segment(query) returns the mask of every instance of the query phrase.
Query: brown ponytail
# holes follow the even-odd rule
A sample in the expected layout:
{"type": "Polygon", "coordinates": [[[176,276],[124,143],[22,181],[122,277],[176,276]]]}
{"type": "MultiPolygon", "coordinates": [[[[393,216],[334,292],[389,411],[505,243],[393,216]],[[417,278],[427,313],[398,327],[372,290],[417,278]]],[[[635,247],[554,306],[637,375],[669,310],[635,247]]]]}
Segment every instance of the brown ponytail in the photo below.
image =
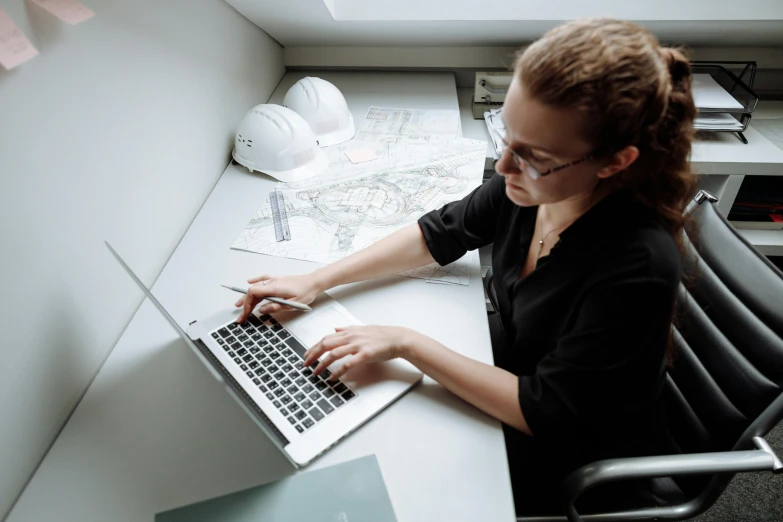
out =
{"type": "Polygon", "coordinates": [[[693,123],[696,113],[691,87],[692,80],[689,60],[677,49],[665,47],[658,50],[664,73],[659,78],[662,110],[660,120],[650,128],[647,141],[636,144],[640,151],[640,162],[618,178],[617,182],[632,189],[640,201],[657,211],[658,215],[666,222],[682,250],[681,231],[685,222],[683,211],[695,191],[696,181],[690,167],[689,159],[694,132],[693,123]]]}
{"type": "Polygon", "coordinates": [[[625,171],[609,179],[618,186],[630,189],[639,201],[655,211],[679,243],[684,222],[683,211],[695,189],[695,178],[690,169],[689,160],[696,111],[691,94],[691,75],[689,62],[679,50],[662,47],[650,32],[633,23],[608,19],[589,19],[570,22],[553,29],[518,55],[515,70],[527,90],[542,102],[556,107],[576,109],[584,114],[583,135],[599,150],[609,154],[634,144],[640,151],[639,158],[625,171]]]}

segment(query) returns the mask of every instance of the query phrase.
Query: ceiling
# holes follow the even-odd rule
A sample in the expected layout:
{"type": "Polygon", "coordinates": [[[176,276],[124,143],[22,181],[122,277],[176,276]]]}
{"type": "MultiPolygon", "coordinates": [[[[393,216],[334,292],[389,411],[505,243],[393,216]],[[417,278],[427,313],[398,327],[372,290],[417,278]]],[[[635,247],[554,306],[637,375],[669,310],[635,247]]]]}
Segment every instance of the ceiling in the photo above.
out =
{"type": "Polygon", "coordinates": [[[536,9],[530,9],[530,0],[515,2],[496,0],[449,0],[449,10],[434,9],[432,1],[397,0],[393,2],[369,2],[365,0],[226,0],[232,6],[284,46],[515,46],[535,39],[552,27],[562,22],[564,12],[572,13],[571,18],[592,14],[632,18],[650,29],[664,42],[697,46],[713,45],[728,46],[783,46],[783,2],[767,0],[746,0],[743,4],[721,0],[700,0],[702,19],[672,19],[676,16],[694,16],[693,0],[660,0],[656,2],[624,2],[631,7],[606,7],[617,2],[610,0],[593,0],[594,14],[580,3],[557,0],[546,3],[535,1],[536,9]],[[504,11],[502,20],[487,19],[500,16],[492,6],[500,4],[517,6],[517,12],[504,11]],[[739,6],[743,20],[725,20],[730,12],[736,12],[739,6]],[[579,9],[564,10],[564,3],[579,9]],[[413,11],[416,6],[420,6],[419,15],[414,16],[413,11]],[[647,11],[639,11],[639,5],[647,6],[647,11]],[[438,17],[439,11],[449,14],[438,17]],[[603,12],[597,11],[604,4],[603,12]]]}
{"type": "Polygon", "coordinates": [[[603,16],[640,21],[650,20],[669,21],[691,20],[702,21],[717,21],[741,18],[747,20],[780,20],[783,16],[783,2],[772,0],[746,0],[740,4],[735,0],[635,0],[620,2],[613,0],[548,0],[544,2],[537,0],[426,0],[397,0],[390,2],[359,0],[323,0],[336,20],[381,21],[492,21],[557,20],[565,16],[569,19],[603,16]]]}

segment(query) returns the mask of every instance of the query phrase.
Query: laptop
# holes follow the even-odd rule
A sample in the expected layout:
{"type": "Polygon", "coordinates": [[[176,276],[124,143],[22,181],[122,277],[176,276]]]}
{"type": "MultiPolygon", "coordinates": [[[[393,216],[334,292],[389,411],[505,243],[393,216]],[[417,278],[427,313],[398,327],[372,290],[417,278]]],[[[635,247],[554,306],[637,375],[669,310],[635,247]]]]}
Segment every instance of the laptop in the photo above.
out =
{"type": "Polygon", "coordinates": [[[305,466],[343,439],[402,396],[421,380],[423,374],[407,361],[396,359],[388,362],[363,365],[348,372],[338,382],[329,382],[325,379],[344,361],[338,361],[320,376],[313,375],[312,368],[303,368],[303,356],[306,349],[334,331],[334,327],[361,324],[350,312],[328,295],[323,294],[311,304],[311,312],[286,312],[260,316],[256,311],[241,325],[235,323],[241,309],[229,308],[194,322],[184,331],[107,241],[107,247],[125,270],[214,376],[276,446],[296,468],[305,466]]]}

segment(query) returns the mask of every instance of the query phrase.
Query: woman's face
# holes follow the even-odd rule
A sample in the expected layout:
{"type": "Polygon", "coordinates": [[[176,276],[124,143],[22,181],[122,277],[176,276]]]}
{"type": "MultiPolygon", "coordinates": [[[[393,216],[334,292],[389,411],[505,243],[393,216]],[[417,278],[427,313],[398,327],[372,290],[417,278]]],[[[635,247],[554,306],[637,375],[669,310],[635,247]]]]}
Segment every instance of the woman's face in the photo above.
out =
{"type": "MultiPolygon", "coordinates": [[[[510,149],[522,151],[522,156],[529,159],[535,168],[540,172],[587,157],[593,152],[593,146],[582,138],[580,131],[583,125],[582,116],[574,110],[550,107],[527,95],[521,82],[516,79],[511,84],[501,113],[506,129],[505,139],[510,149]]],[[[527,164],[518,168],[511,153],[507,150],[497,162],[494,169],[505,178],[507,195],[511,201],[520,206],[533,206],[553,203],[592,194],[599,180],[597,173],[599,166],[597,160],[589,160],[570,167],[555,171],[535,179],[529,177],[527,164]]]]}

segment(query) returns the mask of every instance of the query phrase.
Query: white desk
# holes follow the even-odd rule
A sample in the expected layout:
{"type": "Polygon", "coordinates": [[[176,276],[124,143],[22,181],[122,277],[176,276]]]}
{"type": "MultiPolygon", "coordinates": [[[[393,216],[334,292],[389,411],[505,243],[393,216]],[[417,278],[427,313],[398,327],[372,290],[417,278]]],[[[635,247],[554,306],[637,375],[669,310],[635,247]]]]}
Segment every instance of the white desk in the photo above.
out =
{"type": "MultiPolygon", "coordinates": [[[[277,479],[294,471],[193,355],[147,301],[136,315],[9,517],[9,522],[70,521],[152,521],[154,513],[277,479]]],[[[310,466],[314,469],[372,453],[377,455],[399,521],[511,521],[515,517],[500,424],[460,400],[426,377],[422,384],[310,466]]],[[[236,296],[220,288],[218,284],[242,284],[246,278],[264,273],[305,273],[318,266],[311,263],[229,250],[229,246],[273,185],[272,180],[229,165],[152,289],[182,326],[233,302],[236,296]]],[[[492,361],[479,269],[475,266],[469,286],[427,284],[422,280],[394,277],[339,289],[334,295],[365,323],[406,325],[428,334],[454,349],[484,362],[492,361]]],[[[370,105],[436,109],[458,109],[454,80],[450,74],[318,73],[342,89],[357,121],[361,121],[370,105]]],[[[132,266],[145,254],[119,236],[108,238],[132,266]]],[[[280,102],[287,88],[304,74],[287,74],[271,100],[280,102]]],[[[115,277],[127,278],[118,265],[115,277]]],[[[106,263],[115,263],[107,251],[106,263]]]]}

